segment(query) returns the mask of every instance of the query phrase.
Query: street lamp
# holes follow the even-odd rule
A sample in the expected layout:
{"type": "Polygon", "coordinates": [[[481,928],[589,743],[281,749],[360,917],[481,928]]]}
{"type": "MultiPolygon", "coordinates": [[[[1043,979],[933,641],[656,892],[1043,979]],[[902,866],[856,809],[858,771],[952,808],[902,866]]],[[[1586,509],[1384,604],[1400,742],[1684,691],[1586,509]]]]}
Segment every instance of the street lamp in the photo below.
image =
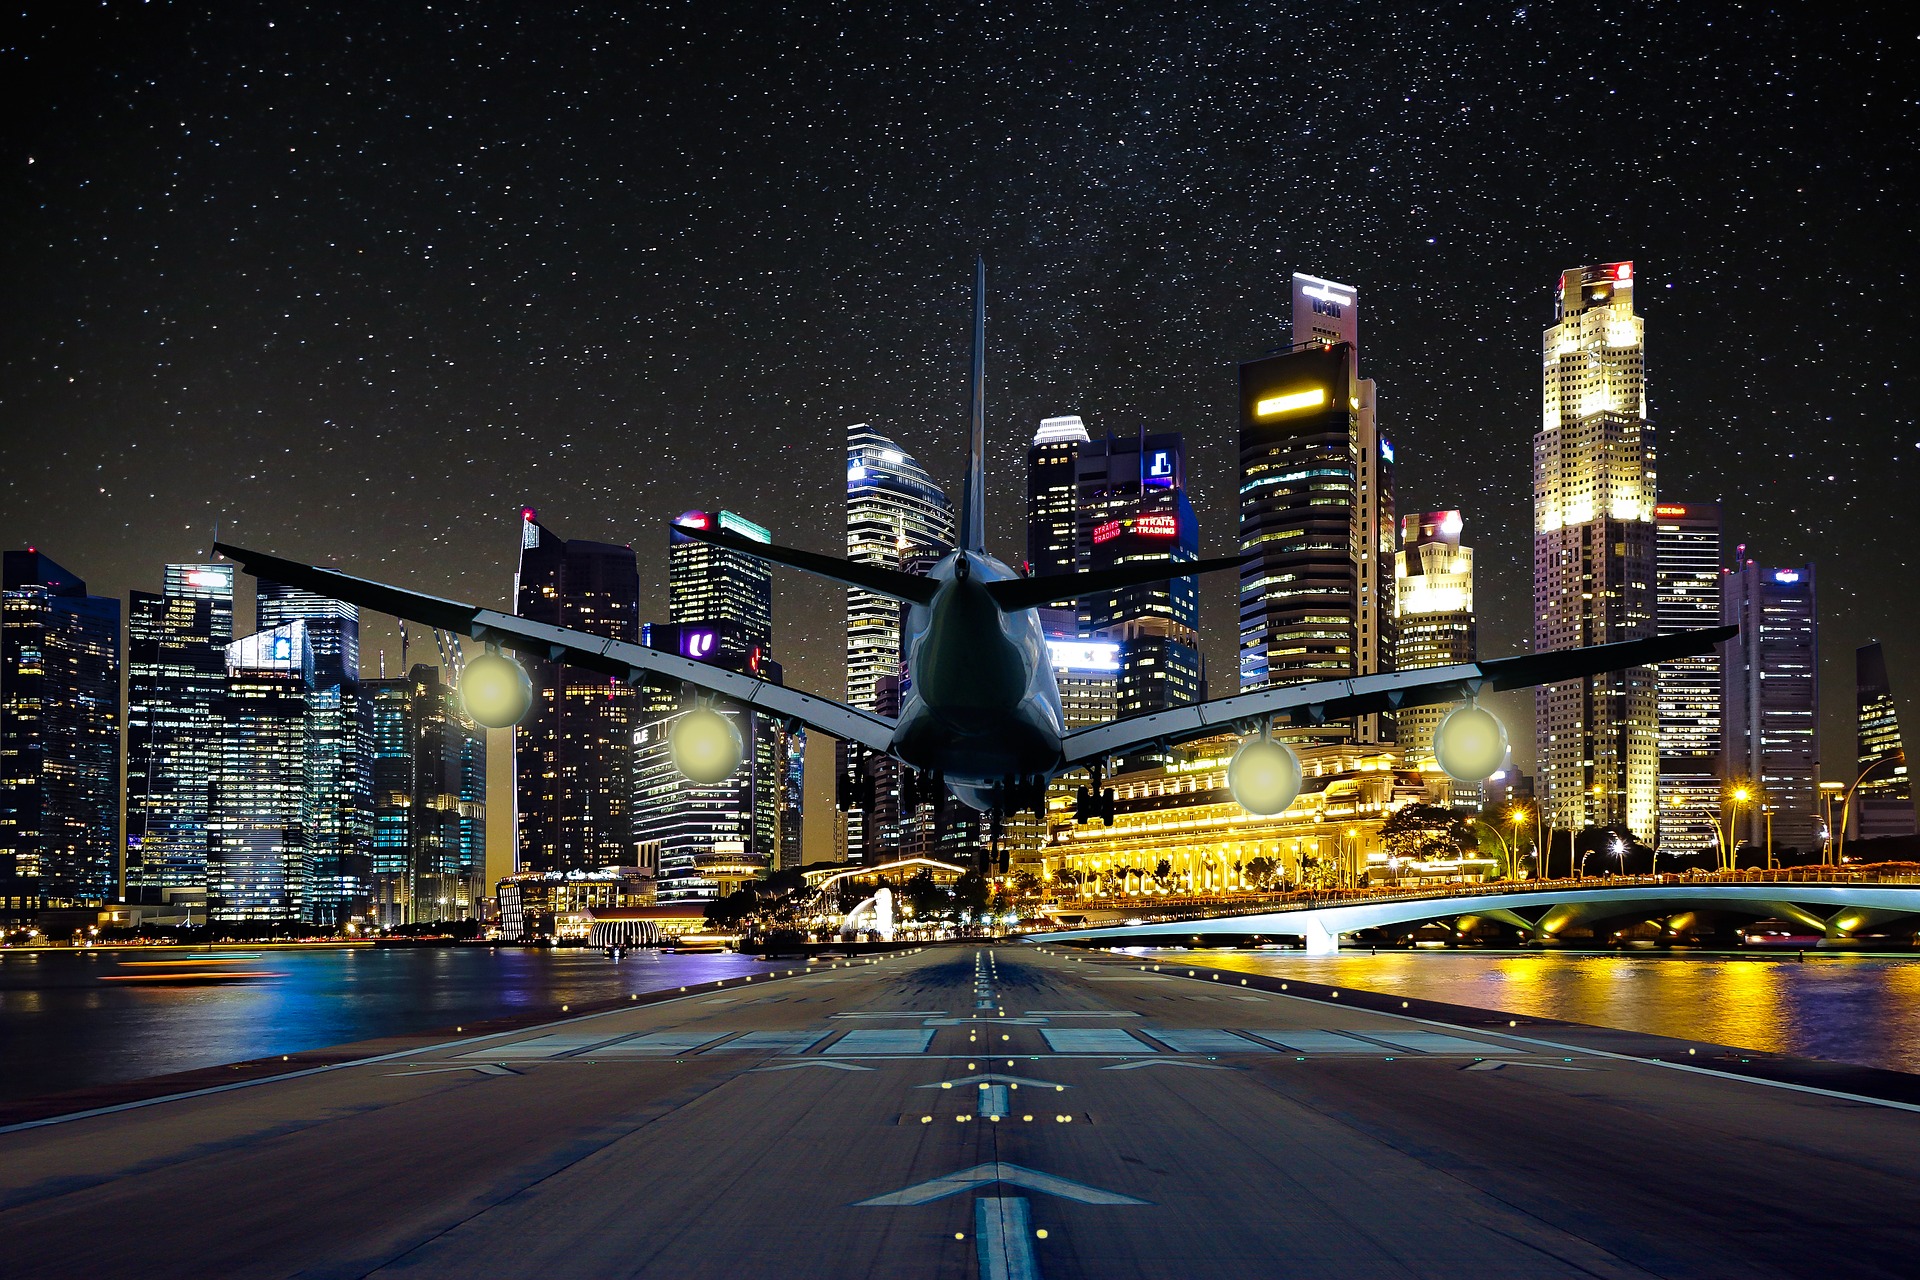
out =
{"type": "Polygon", "coordinates": [[[1497,828],[1476,817],[1470,817],[1468,821],[1485,829],[1495,836],[1501,847],[1503,858],[1508,866],[1510,876],[1515,869],[1515,856],[1506,841],[1497,828]]]}
{"type": "MultiPolygon", "coordinates": [[[[1518,847],[1518,831],[1530,815],[1525,806],[1515,804],[1509,812],[1508,821],[1512,828],[1512,847],[1517,851],[1518,847]]],[[[1535,878],[1544,878],[1544,868],[1541,863],[1541,855],[1537,840],[1535,852],[1536,857],[1535,878]]],[[[1517,863],[1517,852],[1515,857],[1517,863]]]]}
{"type": "Polygon", "coordinates": [[[1724,870],[1734,870],[1736,849],[1734,830],[1740,808],[1749,804],[1757,794],[1757,788],[1744,783],[1734,783],[1729,785],[1725,795],[1725,808],[1727,812],[1725,837],[1721,842],[1721,856],[1724,870]]]}
{"type": "Polygon", "coordinates": [[[1864,768],[1846,791],[1843,800],[1840,826],[1832,846],[1834,864],[1838,865],[1842,861],[1847,829],[1850,821],[1850,806],[1854,792],[1870,773],[1885,764],[1894,763],[1905,764],[1904,750],[1898,750],[1864,768]]]}

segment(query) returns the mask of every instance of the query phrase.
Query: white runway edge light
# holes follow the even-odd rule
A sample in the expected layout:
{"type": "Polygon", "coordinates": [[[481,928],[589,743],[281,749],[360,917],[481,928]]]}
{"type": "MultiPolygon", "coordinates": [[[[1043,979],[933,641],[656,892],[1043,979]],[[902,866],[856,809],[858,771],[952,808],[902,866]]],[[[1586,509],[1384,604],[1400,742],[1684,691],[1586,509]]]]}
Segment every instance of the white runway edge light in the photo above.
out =
{"type": "Polygon", "coordinates": [[[532,693],[529,677],[519,663],[496,651],[488,651],[466,663],[459,676],[459,691],[463,705],[471,718],[485,727],[499,729],[518,724],[531,707],[532,693]]]}
{"type": "Polygon", "coordinates": [[[1483,782],[1501,768],[1508,750],[1508,736],[1503,724],[1488,711],[1470,702],[1449,713],[1436,728],[1433,741],[1433,752],[1436,761],[1447,775],[1458,782],[1483,782]]]}
{"type": "Polygon", "coordinates": [[[1302,785],[1302,770],[1298,758],[1290,748],[1272,741],[1264,732],[1260,736],[1247,738],[1238,749],[1228,767],[1228,785],[1233,798],[1248,812],[1262,816],[1278,814],[1287,809],[1298,795],[1302,785]]]}
{"type": "Polygon", "coordinates": [[[675,766],[690,780],[702,784],[713,784],[723,781],[732,775],[740,763],[744,749],[741,734],[731,719],[702,704],[680,717],[669,732],[669,746],[675,766]]]}

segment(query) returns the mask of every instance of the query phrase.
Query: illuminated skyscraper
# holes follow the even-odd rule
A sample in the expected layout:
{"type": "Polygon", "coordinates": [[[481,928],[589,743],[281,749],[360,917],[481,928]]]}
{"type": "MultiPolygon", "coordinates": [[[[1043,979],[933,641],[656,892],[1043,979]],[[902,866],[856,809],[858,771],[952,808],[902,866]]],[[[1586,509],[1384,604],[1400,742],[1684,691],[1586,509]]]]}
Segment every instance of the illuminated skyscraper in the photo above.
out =
{"type": "Polygon", "coordinates": [[[405,676],[381,677],[362,681],[362,691],[368,707],[371,787],[370,921],[382,928],[412,923],[414,894],[413,825],[413,680],[405,676]]]}
{"type": "MultiPolygon", "coordinates": [[[[518,870],[546,872],[630,865],[634,856],[631,811],[632,736],[639,699],[633,687],[601,674],[556,663],[526,662],[534,693],[532,713],[515,730],[518,870]]],[[[521,509],[521,550],[516,582],[517,612],[526,618],[634,643],[640,642],[637,565],[632,547],[561,539],[541,525],[533,508],[521,509]]]]}
{"type": "Polygon", "coordinates": [[[166,890],[205,890],[209,793],[219,748],[214,706],[226,691],[225,649],[233,637],[233,565],[221,563],[165,565],[162,593],[131,592],[128,625],[124,896],[132,902],[160,903],[166,890]]]}
{"type": "Polygon", "coordinates": [[[268,631],[296,620],[303,622],[313,654],[313,683],[306,695],[309,719],[305,737],[308,752],[306,840],[313,871],[304,899],[313,924],[335,928],[368,913],[370,892],[372,799],[368,713],[359,686],[358,607],[302,589],[262,579],[256,583],[256,630],[268,631]]]}
{"type": "MultiPolygon", "coordinates": [[[[1534,442],[1534,649],[1541,652],[1652,637],[1656,624],[1655,454],[1653,430],[1647,420],[1643,373],[1643,321],[1634,313],[1632,263],[1622,262],[1569,269],[1556,282],[1555,323],[1544,331],[1543,420],[1534,442]]],[[[1562,830],[1623,823],[1641,838],[1654,837],[1658,719],[1653,670],[1641,667],[1541,687],[1535,691],[1537,792],[1547,823],[1562,830]]]]}
{"type": "MultiPolygon", "coordinates": [[[[1400,549],[1395,558],[1395,601],[1397,617],[1396,670],[1407,670],[1469,662],[1477,658],[1477,630],[1473,591],[1473,552],[1460,541],[1464,522],[1458,510],[1404,516],[1400,549]]],[[[1439,722],[1452,708],[1448,704],[1405,709],[1397,717],[1397,739],[1409,768],[1433,768],[1432,741],[1439,722]]],[[[1470,798],[1458,783],[1453,788],[1456,801],[1470,798]]]]}
{"type": "MultiPolygon", "coordinates": [[[[929,473],[897,444],[863,423],[849,427],[847,479],[847,552],[853,562],[923,572],[954,547],[956,517],[952,505],[929,473]]],[[[848,589],[847,702],[862,709],[879,710],[881,679],[902,674],[901,636],[902,604],[891,598],[856,589],[848,589]]],[[[897,780],[874,773],[888,774],[893,763],[846,742],[838,745],[838,789],[841,808],[847,811],[849,861],[868,858],[865,811],[872,809],[874,790],[897,785],[897,780]]]]}
{"type": "Polygon", "coordinates": [[[1722,576],[1722,622],[1739,626],[1742,634],[1725,644],[1723,766],[1727,780],[1757,784],[1761,802],[1736,809],[1735,843],[1763,844],[1770,810],[1774,848],[1810,851],[1818,847],[1817,797],[1819,700],[1815,578],[1813,566],[1766,569],[1747,559],[1741,546],[1732,572],[1722,576]]]}
{"type": "Polygon", "coordinates": [[[1882,645],[1877,640],[1856,650],[1857,730],[1856,773],[1865,776],[1858,782],[1848,813],[1847,839],[1913,835],[1917,828],[1911,780],[1882,645]]]}
{"type": "Polygon", "coordinates": [[[1081,450],[1090,440],[1082,420],[1076,415],[1061,415],[1042,420],[1028,450],[1028,508],[1027,560],[1035,577],[1075,572],[1081,566],[1078,559],[1079,527],[1076,465],[1081,450]]]}
{"type": "Polygon", "coordinates": [[[0,578],[0,878],[10,866],[21,880],[34,881],[48,905],[92,905],[113,899],[118,889],[120,778],[120,604],[117,599],[89,596],[83,581],[34,549],[6,552],[0,578]]]}
{"type": "Polygon", "coordinates": [[[759,663],[772,653],[772,570],[766,561],[687,536],[681,527],[714,528],[763,544],[771,541],[770,531],[736,513],[723,510],[717,513],[690,511],[677,518],[669,528],[669,615],[671,622],[691,629],[714,623],[721,628],[700,643],[713,643],[712,651],[685,654],[757,673],[759,663]]]}
{"type": "MultiPolygon", "coordinates": [[[[1241,569],[1239,610],[1241,690],[1390,671],[1395,661],[1393,590],[1395,535],[1392,446],[1378,431],[1373,380],[1358,376],[1357,297],[1352,287],[1297,274],[1293,279],[1293,347],[1240,366],[1240,548],[1255,557],[1241,569]]],[[[1347,736],[1366,743],[1392,739],[1392,717],[1373,715],[1330,728],[1324,736],[1347,736]]]]}
{"type": "MultiPolygon", "coordinates": [[[[1717,651],[1664,663],[1656,669],[1659,767],[1656,846],[1677,853],[1703,853],[1716,848],[1715,828],[1720,817],[1722,756],[1721,708],[1723,678],[1721,653],[1717,651]]],[[[1660,634],[1720,625],[1722,562],[1721,512],[1718,502],[1662,502],[1655,506],[1657,573],[1657,621],[1660,634]]]]}
{"type": "Polygon", "coordinates": [[[232,642],[226,649],[227,682],[224,695],[214,707],[221,746],[210,795],[207,885],[209,918],[214,922],[288,926],[313,919],[308,897],[315,869],[306,829],[310,811],[308,769],[314,757],[308,745],[310,695],[315,681],[314,655],[304,620],[296,619],[232,642]]]}

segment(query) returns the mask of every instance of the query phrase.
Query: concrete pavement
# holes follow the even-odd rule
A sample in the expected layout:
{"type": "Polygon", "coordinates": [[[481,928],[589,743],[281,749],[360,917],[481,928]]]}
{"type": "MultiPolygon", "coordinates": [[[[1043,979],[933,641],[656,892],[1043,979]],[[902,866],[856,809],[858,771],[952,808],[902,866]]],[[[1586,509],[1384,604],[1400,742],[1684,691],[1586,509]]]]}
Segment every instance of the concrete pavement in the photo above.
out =
{"type": "Polygon", "coordinates": [[[1912,1276],[1920,1258],[1920,1107],[1707,1073],[1554,1037],[1553,1028],[1448,1025],[1289,992],[1249,975],[1018,945],[956,946],[690,992],[683,998],[102,1114],[0,1131],[0,1273],[16,1277],[709,1276],[949,1277],[1912,1276]]]}

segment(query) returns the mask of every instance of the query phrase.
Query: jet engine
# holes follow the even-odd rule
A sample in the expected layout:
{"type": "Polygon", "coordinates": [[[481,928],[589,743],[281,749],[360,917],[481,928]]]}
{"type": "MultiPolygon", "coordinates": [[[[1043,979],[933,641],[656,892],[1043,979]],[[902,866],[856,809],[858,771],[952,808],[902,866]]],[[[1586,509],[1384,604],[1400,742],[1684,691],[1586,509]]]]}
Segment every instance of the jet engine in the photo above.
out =
{"type": "Polygon", "coordinates": [[[1433,752],[1436,761],[1447,775],[1457,781],[1472,783],[1486,780],[1502,766],[1508,750],[1508,736],[1504,725],[1491,713],[1471,702],[1449,713],[1436,728],[1433,741],[1433,752]]]}
{"type": "Polygon", "coordinates": [[[669,747],[675,767],[692,782],[710,785],[724,781],[733,774],[742,759],[744,748],[742,736],[732,720],[707,706],[701,705],[679,717],[669,733],[669,747]]]}
{"type": "Polygon", "coordinates": [[[466,712],[474,721],[488,728],[501,729],[517,724],[527,713],[533,700],[530,678],[518,662],[496,651],[488,651],[466,663],[459,676],[459,693],[466,712]]]}
{"type": "Polygon", "coordinates": [[[1302,770],[1298,758],[1291,749],[1263,735],[1246,739],[1238,749],[1228,767],[1228,785],[1233,798],[1248,812],[1262,816],[1278,814],[1287,809],[1298,795],[1302,785],[1302,770]]]}

